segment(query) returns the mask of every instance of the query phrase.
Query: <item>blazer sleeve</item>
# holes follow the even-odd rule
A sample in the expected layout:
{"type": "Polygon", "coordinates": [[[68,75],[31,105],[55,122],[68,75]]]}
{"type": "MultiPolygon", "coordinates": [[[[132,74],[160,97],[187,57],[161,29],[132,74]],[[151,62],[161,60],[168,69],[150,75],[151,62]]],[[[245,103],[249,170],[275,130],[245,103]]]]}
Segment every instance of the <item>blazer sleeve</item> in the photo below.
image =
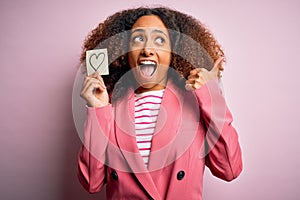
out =
{"type": "Polygon", "coordinates": [[[238,137],[237,133],[235,129],[232,125],[232,116],[227,106],[223,95],[221,90],[219,86],[218,79],[214,79],[203,86],[199,89],[195,91],[200,107],[201,116],[203,120],[205,127],[206,131],[205,140],[206,149],[205,156],[206,154],[205,163],[208,168],[209,168],[213,175],[222,179],[226,181],[230,181],[236,178],[241,172],[243,167],[242,162],[242,155],[240,146],[238,141],[238,137]]]}
{"type": "Polygon", "coordinates": [[[94,193],[100,191],[106,182],[106,178],[105,153],[107,146],[109,138],[109,134],[112,128],[113,117],[112,114],[112,109],[111,105],[98,108],[87,107],[87,117],[84,129],[84,143],[79,151],[78,156],[78,171],[77,175],[80,182],[85,189],[91,193],[94,193]]]}

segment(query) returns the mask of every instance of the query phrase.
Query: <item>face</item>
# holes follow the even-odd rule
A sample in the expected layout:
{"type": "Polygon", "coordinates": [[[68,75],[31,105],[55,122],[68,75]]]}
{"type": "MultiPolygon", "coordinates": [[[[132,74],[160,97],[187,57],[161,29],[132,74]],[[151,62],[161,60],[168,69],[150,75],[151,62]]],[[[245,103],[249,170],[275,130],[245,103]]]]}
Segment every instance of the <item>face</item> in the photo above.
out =
{"type": "Polygon", "coordinates": [[[167,74],[171,59],[171,47],[169,35],[168,31],[166,27],[158,16],[152,15],[147,16],[143,16],[138,19],[133,26],[131,30],[131,34],[129,46],[130,46],[130,50],[128,54],[128,60],[129,64],[133,71],[136,80],[139,87],[136,91],[137,93],[155,90],[159,90],[165,88],[167,80],[167,74]]]}

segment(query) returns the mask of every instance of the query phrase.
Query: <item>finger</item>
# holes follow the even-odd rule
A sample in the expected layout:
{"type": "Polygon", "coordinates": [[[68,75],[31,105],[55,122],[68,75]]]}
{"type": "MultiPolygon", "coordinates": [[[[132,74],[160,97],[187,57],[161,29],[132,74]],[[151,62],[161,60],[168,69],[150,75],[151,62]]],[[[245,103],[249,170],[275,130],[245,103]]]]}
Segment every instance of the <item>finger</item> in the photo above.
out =
{"type": "Polygon", "coordinates": [[[84,80],[83,85],[85,85],[91,80],[95,79],[96,80],[95,76],[94,78],[93,75],[89,75],[91,76],[85,76],[84,80]]]}
{"type": "Polygon", "coordinates": [[[87,80],[86,85],[85,83],[82,90],[82,94],[84,94],[90,92],[91,95],[93,91],[94,90],[101,87],[102,88],[99,80],[92,78],[91,78],[87,80]]]}
{"type": "Polygon", "coordinates": [[[102,77],[98,72],[95,72],[94,74],[94,78],[96,78],[99,82],[100,80],[101,87],[104,89],[106,89],[106,86],[102,77]]]}
{"type": "Polygon", "coordinates": [[[199,73],[203,72],[207,72],[210,71],[205,68],[200,68],[199,73]]]}
{"type": "Polygon", "coordinates": [[[186,83],[185,88],[187,91],[191,91],[194,90],[193,85],[191,84],[187,84],[186,83]]]}
{"type": "Polygon", "coordinates": [[[91,85],[90,84],[86,84],[86,86],[85,84],[81,91],[80,96],[86,98],[89,96],[91,96],[92,92],[92,89],[90,87],[91,85]]]}
{"type": "Polygon", "coordinates": [[[99,80],[99,84],[101,88],[101,90],[106,90],[106,87],[103,81],[104,80],[100,81],[99,80]]]}
{"type": "Polygon", "coordinates": [[[100,76],[100,80],[95,78],[92,78],[88,81],[87,86],[88,87],[96,86],[93,88],[93,91],[95,91],[95,89],[99,89],[100,92],[104,92],[102,91],[106,90],[106,87],[102,78],[100,76]]]}
{"type": "Polygon", "coordinates": [[[83,86],[86,85],[86,84],[90,78],[89,76],[86,76],[84,77],[83,86]]]}
{"type": "Polygon", "coordinates": [[[204,68],[198,68],[193,70],[192,70],[190,74],[187,78],[188,79],[199,79],[197,78],[201,77],[201,72],[208,71],[204,68]]]}
{"type": "Polygon", "coordinates": [[[96,78],[100,75],[98,74],[100,73],[96,72],[92,74],[91,73],[90,77],[95,78],[96,78]]]}
{"type": "Polygon", "coordinates": [[[89,76],[86,76],[84,80],[83,85],[86,85],[90,80],[94,80],[102,82],[105,88],[106,88],[103,80],[101,76],[96,72],[95,73],[89,76]]]}
{"type": "Polygon", "coordinates": [[[188,79],[196,79],[194,80],[202,79],[206,76],[204,75],[209,72],[208,70],[204,68],[200,68],[198,72],[199,73],[197,73],[193,75],[188,76],[188,79]]]}
{"type": "Polygon", "coordinates": [[[85,81],[83,85],[85,86],[90,84],[93,83],[99,83],[101,82],[97,79],[95,78],[91,78],[89,76],[85,81]]]}
{"type": "Polygon", "coordinates": [[[189,75],[187,78],[187,80],[190,80],[199,78],[198,72],[197,74],[189,75]]]}
{"type": "Polygon", "coordinates": [[[98,72],[96,72],[88,76],[85,76],[84,80],[84,84],[86,84],[86,82],[90,79],[97,79],[98,75],[99,77],[98,72]]]}
{"type": "Polygon", "coordinates": [[[185,84],[189,84],[193,85],[195,83],[195,79],[188,79],[185,83],[185,84]]]}
{"type": "Polygon", "coordinates": [[[100,85],[96,83],[92,83],[92,84],[88,86],[90,87],[87,87],[85,91],[84,90],[82,96],[86,98],[87,99],[91,98],[95,96],[95,94],[99,94],[103,92],[105,90],[101,90],[101,86],[100,85]]]}
{"type": "Polygon", "coordinates": [[[202,68],[196,68],[190,71],[190,75],[194,75],[198,73],[201,69],[202,68]]]}
{"type": "Polygon", "coordinates": [[[202,85],[201,83],[197,82],[196,82],[192,84],[191,83],[187,83],[185,86],[185,89],[189,91],[195,90],[200,88],[202,85]]]}
{"type": "Polygon", "coordinates": [[[212,69],[212,71],[219,71],[220,65],[220,63],[226,58],[222,56],[222,57],[219,58],[215,61],[214,66],[212,69]]]}
{"type": "Polygon", "coordinates": [[[97,79],[99,80],[101,84],[104,84],[102,85],[106,88],[104,81],[102,77],[103,76],[98,75],[97,79]]]}
{"type": "Polygon", "coordinates": [[[195,81],[194,85],[193,83],[193,88],[195,89],[199,89],[203,84],[203,83],[199,81],[195,81]]]}

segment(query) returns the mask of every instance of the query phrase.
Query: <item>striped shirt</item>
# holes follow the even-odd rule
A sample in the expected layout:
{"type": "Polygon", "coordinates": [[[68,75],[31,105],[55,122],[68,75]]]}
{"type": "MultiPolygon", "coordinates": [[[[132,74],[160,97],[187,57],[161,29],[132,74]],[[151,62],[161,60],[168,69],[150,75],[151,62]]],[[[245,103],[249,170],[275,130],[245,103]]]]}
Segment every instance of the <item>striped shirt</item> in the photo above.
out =
{"type": "Polygon", "coordinates": [[[158,90],[154,91],[145,92],[140,94],[135,94],[135,119],[136,139],[138,148],[147,168],[148,166],[148,162],[150,154],[152,139],[154,133],[161,102],[164,90],[158,90]]]}

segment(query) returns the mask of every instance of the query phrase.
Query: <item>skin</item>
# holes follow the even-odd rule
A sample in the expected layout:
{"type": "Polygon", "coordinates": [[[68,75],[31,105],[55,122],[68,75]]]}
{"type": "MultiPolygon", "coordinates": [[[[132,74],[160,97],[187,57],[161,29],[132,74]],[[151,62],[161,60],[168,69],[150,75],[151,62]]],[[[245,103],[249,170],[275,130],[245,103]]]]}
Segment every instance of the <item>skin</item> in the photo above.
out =
{"type": "Polygon", "coordinates": [[[130,46],[130,50],[128,54],[128,61],[137,82],[140,87],[137,88],[136,92],[139,93],[156,90],[164,89],[167,81],[167,74],[171,59],[171,47],[169,35],[167,28],[158,16],[152,15],[144,16],[138,19],[133,26],[131,31],[130,46]],[[156,69],[153,75],[148,77],[144,76],[141,70],[140,63],[142,61],[154,61],[157,65],[156,69]]]}
{"type": "MultiPolygon", "coordinates": [[[[139,87],[135,90],[138,93],[155,90],[164,89],[167,81],[167,72],[170,64],[171,56],[171,47],[168,30],[158,16],[152,15],[148,16],[142,16],[136,21],[131,30],[132,34],[129,42],[130,50],[128,54],[128,61],[139,87]],[[154,75],[145,77],[140,70],[139,63],[143,60],[150,60],[157,63],[157,68],[154,75]]],[[[85,99],[89,107],[101,107],[109,104],[109,96],[104,82],[101,76],[97,72],[89,76],[86,76],[84,80],[80,96],[85,99]]],[[[220,57],[215,63],[211,71],[209,71],[203,68],[198,68],[191,70],[185,87],[187,90],[192,91],[200,88],[208,82],[214,79],[218,78],[220,64],[224,58],[220,57]]]]}
{"type": "Polygon", "coordinates": [[[214,79],[219,78],[220,75],[218,75],[220,72],[220,64],[224,59],[224,57],[220,57],[216,62],[215,60],[214,67],[209,71],[204,68],[197,68],[190,71],[190,76],[189,74],[188,79],[186,82],[185,88],[190,91],[195,90],[200,88],[208,82],[214,79]]]}

